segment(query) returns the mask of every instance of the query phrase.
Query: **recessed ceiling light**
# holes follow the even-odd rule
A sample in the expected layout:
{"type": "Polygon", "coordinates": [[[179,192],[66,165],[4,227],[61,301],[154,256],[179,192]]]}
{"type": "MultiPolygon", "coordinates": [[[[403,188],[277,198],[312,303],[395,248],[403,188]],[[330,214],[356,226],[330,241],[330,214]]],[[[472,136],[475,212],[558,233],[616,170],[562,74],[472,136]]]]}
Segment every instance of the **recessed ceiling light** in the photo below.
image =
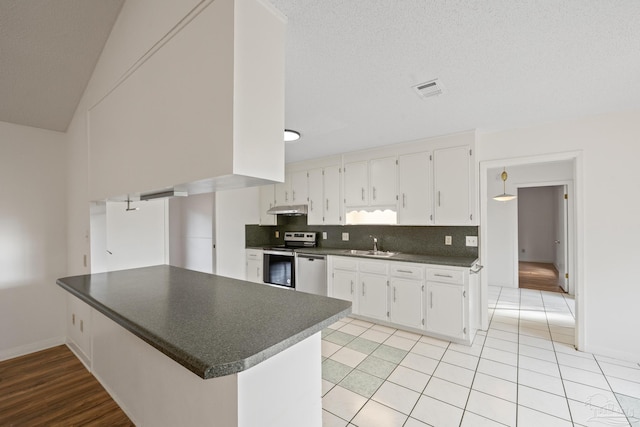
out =
{"type": "Polygon", "coordinates": [[[299,140],[301,136],[299,132],[293,130],[285,129],[284,132],[284,141],[287,142],[291,142],[299,140]]]}

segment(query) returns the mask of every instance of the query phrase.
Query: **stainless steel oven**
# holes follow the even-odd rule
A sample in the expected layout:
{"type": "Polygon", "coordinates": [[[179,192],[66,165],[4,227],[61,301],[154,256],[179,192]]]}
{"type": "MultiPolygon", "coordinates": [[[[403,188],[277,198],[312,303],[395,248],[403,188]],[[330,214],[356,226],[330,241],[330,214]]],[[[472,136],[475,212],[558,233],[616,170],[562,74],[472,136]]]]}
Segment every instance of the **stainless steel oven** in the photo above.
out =
{"type": "Polygon", "coordinates": [[[285,232],[284,237],[284,245],[275,247],[265,248],[263,252],[263,282],[266,283],[285,287],[295,289],[296,285],[296,274],[295,270],[296,266],[294,248],[316,247],[316,232],[285,232]]]}
{"type": "Polygon", "coordinates": [[[290,288],[295,288],[295,258],[293,250],[272,248],[263,251],[263,281],[266,283],[282,286],[290,288]]]}

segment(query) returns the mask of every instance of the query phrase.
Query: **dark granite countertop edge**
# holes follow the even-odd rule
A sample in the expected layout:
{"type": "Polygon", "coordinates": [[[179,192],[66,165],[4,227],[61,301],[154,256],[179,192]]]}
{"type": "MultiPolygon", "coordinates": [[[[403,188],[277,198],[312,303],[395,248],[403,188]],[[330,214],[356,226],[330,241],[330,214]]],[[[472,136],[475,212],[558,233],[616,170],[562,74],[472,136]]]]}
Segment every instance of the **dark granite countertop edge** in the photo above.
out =
{"type": "Polygon", "coordinates": [[[236,374],[253,367],[299,342],[309,337],[351,313],[350,307],[324,320],[313,325],[302,331],[255,354],[244,359],[222,364],[211,366],[206,363],[195,358],[174,345],[125,317],[96,300],[64,283],[62,278],[55,282],[64,289],[121,326],[125,329],[201,378],[206,379],[236,374]]]}
{"type": "MultiPolygon", "coordinates": [[[[373,259],[386,261],[403,262],[410,262],[435,265],[449,266],[470,268],[478,261],[478,257],[450,256],[427,254],[404,253],[400,252],[391,257],[377,257],[348,253],[349,249],[326,248],[315,247],[313,248],[297,248],[293,250],[298,253],[311,253],[338,256],[353,257],[367,259],[373,259]]],[[[249,246],[245,249],[254,249],[261,250],[270,247],[268,244],[264,246],[249,246]]]]}

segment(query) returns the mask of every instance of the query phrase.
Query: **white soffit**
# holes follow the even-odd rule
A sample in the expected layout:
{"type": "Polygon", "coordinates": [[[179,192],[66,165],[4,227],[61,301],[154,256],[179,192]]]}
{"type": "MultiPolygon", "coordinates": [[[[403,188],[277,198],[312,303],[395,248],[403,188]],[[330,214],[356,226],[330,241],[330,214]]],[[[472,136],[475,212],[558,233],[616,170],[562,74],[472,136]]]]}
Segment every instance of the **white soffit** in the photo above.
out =
{"type": "Polygon", "coordinates": [[[113,25],[125,0],[1,0],[0,8],[0,121],[8,122],[58,131],[66,131],[113,25]]]}
{"type": "Polygon", "coordinates": [[[610,112],[640,108],[640,0],[567,0],[557,1],[505,0],[381,0],[359,1],[329,0],[269,0],[288,17],[286,57],[286,126],[304,133],[304,144],[287,146],[287,161],[295,161],[360,149],[473,129],[494,130],[525,126],[610,112]],[[444,94],[427,98],[418,97],[412,87],[437,78],[445,84],[444,94]]]}

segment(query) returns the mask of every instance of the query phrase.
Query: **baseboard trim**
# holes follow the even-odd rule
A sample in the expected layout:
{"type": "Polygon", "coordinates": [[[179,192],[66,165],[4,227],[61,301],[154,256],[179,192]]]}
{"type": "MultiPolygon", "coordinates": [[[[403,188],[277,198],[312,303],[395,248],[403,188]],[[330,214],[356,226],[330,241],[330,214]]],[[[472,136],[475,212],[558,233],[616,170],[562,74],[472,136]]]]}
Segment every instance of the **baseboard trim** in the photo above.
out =
{"type": "Polygon", "coordinates": [[[596,346],[585,346],[584,352],[591,353],[597,356],[598,355],[626,362],[636,363],[640,362],[638,359],[637,361],[638,355],[631,352],[619,351],[604,347],[596,346]]]}
{"type": "Polygon", "coordinates": [[[66,339],[63,335],[58,337],[56,337],[32,343],[21,346],[15,347],[5,350],[0,351],[0,361],[4,361],[43,350],[60,345],[65,344],[66,339]]]}

